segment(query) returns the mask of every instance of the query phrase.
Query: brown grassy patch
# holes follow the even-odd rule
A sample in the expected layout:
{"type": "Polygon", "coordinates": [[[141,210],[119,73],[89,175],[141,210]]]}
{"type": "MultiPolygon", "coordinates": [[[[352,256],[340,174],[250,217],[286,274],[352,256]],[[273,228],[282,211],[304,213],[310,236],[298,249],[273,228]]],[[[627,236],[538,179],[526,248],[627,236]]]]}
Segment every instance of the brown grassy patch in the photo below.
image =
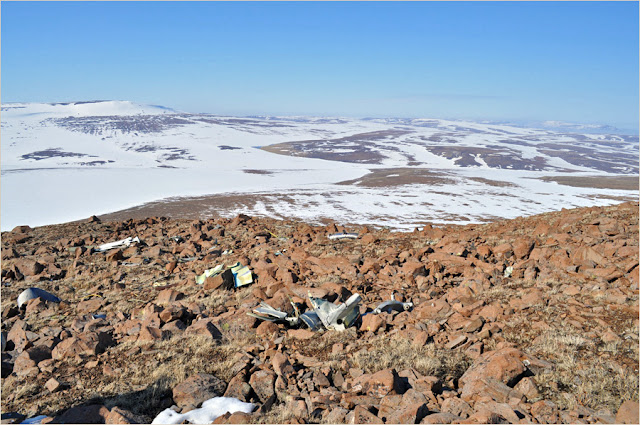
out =
{"type": "Polygon", "coordinates": [[[414,184],[420,184],[433,186],[436,185],[441,185],[455,182],[450,178],[446,177],[447,173],[441,172],[433,172],[426,169],[406,168],[391,168],[389,169],[377,169],[371,170],[369,174],[357,179],[349,180],[336,183],[338,185],[351,185],[374,188],[383,187],[391,187],[414,184]]]}
{"type": "Polygon", "coordinates": [[[546,176],[539,179],[547,182],[552,181],[559,184],[573,187],[596,188],[618,190],[639,190],[640,186],[640,177],[636,176],[632,177],[626,176],[546,176]]]}
{"type": "Polygon", "coordinates": [[[435,376],[445,379],[453,378],[458,380],[471,364],[471,359],[462,352],[437,348],[433,343],[420,347],[414,346],[409,339],[396,336],[390,339],[386,337],[379,337],[374,340],[369,348],[365,348],[355,353],[352,357],[355,366],[361,368],[367,373],[373,373],[386,369],[393,368],[399,371],[411,368],[426,376],[435,376]]]}

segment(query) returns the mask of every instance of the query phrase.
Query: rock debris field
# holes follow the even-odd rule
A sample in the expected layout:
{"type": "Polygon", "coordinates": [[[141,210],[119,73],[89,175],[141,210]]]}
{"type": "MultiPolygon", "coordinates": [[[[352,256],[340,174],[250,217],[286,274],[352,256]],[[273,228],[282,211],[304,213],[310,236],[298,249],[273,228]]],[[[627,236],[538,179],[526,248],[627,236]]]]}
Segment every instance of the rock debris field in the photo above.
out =
{"type": "Polygon", "coordinates": [[[208,418],[218,423],[638,423],[638,204],[629,202],[613,206],[573,209],[485,224],[425,226],[408,233],[332,223],[325,226],[245,216],[194,221],[160,218],[107,222],[94,217],[84,221],[33,228],[24,225],[2,234],[2,422],[15,424],[34,417],[42,423],[149,423],[155,420],[198,421],[200,413],[217,400],[249,408],[208,418]],[[339,305],[358,293],[360,319],[342,331],[281,321],[270,322],[249,315],[263,302],[288,315],[313,311],[310,296],[339,305]],[[239,287],[225,285],[221,275],[207,277],[198,285],[195,278],[218,265],[229,268],[238,263],[249,268],[253,282],[239,287]],[[393,299],[407,304],[407,309],[373,312],[381,303],[393,299]],[[52,296],[32,297],[18,305],[18,296],[28,288],[39,288],[52,296]],[[131,237],[140,240],[100,252],[100,245],[131,237]],[[327,236],[340,232],[357,233],[357,238],[331,239],[327,236]]]}

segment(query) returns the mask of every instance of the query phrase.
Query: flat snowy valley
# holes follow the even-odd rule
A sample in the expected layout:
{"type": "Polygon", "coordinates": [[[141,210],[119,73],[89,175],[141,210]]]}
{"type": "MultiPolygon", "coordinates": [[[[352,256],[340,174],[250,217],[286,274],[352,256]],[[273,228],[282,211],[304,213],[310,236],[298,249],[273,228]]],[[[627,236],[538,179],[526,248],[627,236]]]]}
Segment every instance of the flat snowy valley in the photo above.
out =
{"type": "Polygon", "coordinates": [[[166,107],[142,105],[124,101],[100,101],[59,104],[2,104],[1,185],[1,227],[4,232],[18,225],[38,226],[82,219],[95,215],[116,218],[163,216],[198,218],[245,215],[296,218],[315,223],[330,219],[342,224],[365,224],[410,230],[428,223],[467,223],[530,215],[564,208],[603,205],[638,199],[638,137],[612,134],[585,134],[576,129],[566,132],[503,125],[434,119],[371,119],[291,117],[235,117],[177,112],[166,107]]]}

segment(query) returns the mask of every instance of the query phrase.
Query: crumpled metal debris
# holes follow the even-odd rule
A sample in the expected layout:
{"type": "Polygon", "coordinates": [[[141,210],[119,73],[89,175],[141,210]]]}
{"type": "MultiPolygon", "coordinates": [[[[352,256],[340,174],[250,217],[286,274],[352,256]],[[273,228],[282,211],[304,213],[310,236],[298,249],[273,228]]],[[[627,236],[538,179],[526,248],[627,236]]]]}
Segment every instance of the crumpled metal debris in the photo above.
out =
{"type": "Polygon", "coordinates": [[[504,277],[507,278],[511,277],[514,269],[513,266],[507,266],[504,272],[504,277]]]}
{"type": "Polygon", "coordinates": [[[393,293],[390,301],[385,301],[378,305],[377,308],[372,311],[373,314],[379,314],[383,312],[390,313],[393,311],[397,311],[400,312],[409,310],[414,307],[412,302],[401,302],[396,300],[393,293]]]}
{"type": "Polygon", "coordinates": [[[224,268],[224,264],[219,264],[221,265],[218,265],[213,268],[205,270],[204,273],[195,277],[195,282],[200,285],[203,284],[208,277],[213,277],[222,272],[224,268]]]}
{"type": "Polygon", "coordinates": [[[195,280],[197,284],[202,285],[207,278],[214,277],[224,272],[228,272],[232,276],[222,276],[229,282],[227,290],[233,287],[238,288],[253,283],[253,276],[251,271],[248,266],[245,266],[238,262],[225,270],[225,266],[222,264],[218,265],[213,268],[205,270],[203,274],[196,276],[195,280]]]}
{"type": "Polygon", "coordinates": [[[116,248],[123,246],[129,246],[133,243],[139,243],[142,241],[137,237],[129,237],[122,240],[109,243],[103,244],[94,249],[98,252],[104,252],[116,248]]]}
{"type": "Polygon", "coordinates": [[[237,288],[247,285],[253,282],[253,278],[252,273],[248,266],[243,266],[239,261],[234,265],[230,269],[233,274],[234,280],[234,286],[237,288]]]}
{"type": "Polygon", "coordinates": [[[357,239],[359,235],[357,234],[359,233],[349,233],[343,232],[341,233],[336,233],[328,235],[328,239],[332,240],[349,239],[357,239]]]}
{"type": "Polygon", "coordinates": [[[309,295],[309,299],[313,307],[315,312],[327,329],[333,329],[342,331],[354,324],[360,316],[359,308],[359,304],[362,299],[358,293],[351,295],[347,301],[339,306],[321,298],[316,298],[309,295]]]}
{"type": "Polygon", "coordinates": [[[309,300],[314,309],[301,314],[297,305],[290,299],[294,311],[293,316],[272,307],[261,301],[260,306],[247,314],[262,320],[285,323],[291,326],[298,326],[302,324],[306,325],[311,331],[320,331],[324,328],[342,331],[354,325],[360,317],[359,306],[361,299],[360,294],[354,294],[344,303],[337,305],[321,298],[312,297],[309,293],[309,300]]]}

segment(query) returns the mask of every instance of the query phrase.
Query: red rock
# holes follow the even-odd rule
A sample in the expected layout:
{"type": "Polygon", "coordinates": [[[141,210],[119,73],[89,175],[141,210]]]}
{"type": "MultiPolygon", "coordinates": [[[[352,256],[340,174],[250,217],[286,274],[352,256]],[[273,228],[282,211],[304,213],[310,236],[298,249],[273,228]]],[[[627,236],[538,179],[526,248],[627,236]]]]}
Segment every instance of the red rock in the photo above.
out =
{"type": "Polygon", "coordinates": [[[535,419],[540,423],[558,423],[558,410],[556,406],[553,402],[545,400],[541,400],[531,405],[531,416],[535,419]]]}
{"type": "Polygon", "coordinates": [[[37,364],[43,360],[51,358],[51,349],[47,347],[38,345],[22,352],[15,360],[13,371],[19,376],[23,376],[37,374],[39,371],[37,364]]]}
{"type": "Polygon", "coordinates": [[[17,320],[13,325],[7,336],[7,340],[14,342],[15,348],[19,352],[32,345],[31,344],[27,335],[27,324],[22,320],[17,320]]]}
{"type": "Polygon", "coordinates": [[[390,394],[400,394],[402,390],[399,378],[395,370],[391,369],[385,369],[372,375],[363,383],[362,388],[363,392],[368,395],[380,398],[390,394]]]}
{"type": "Polygon", "coordinates": [[[459,398],[454,397],[444,399],[441,405],[441,413],[448,413],[462,418],[466,418],[470,416],[474,411],[472,407],[465,401],[459,398]]]}
{"type": "Polygon", "coordinates": [[[83,406],[79,406],[71,408],[66,411],[61,415],[56,417],[52,423],[71,424],[98,424],[105,423],[105,419],[109,413],[109,409],[102,405],[87,405],[83,406]]]}
{"type": "MultiPolygon", "coordinates": [[[[509,404],[505,403],[500,403],[493,401],[485,401],[483,402],[479,402],[474,405],[475,413],[473,414],[477,414],[479,413],[486,416],[497,415],[505,419],[506,419],[507,423],[519,423],[520,419],[513,409],[509,404]]],[[[472,417],[475,415],[470,415],[472,417]]]]}
{"type": "Polygon", "coordinates": [[[172,261],[166,264],[165,268],[168,273],[173,273],[177,266],[177,261],[172,261]]]}
{"type": "Polygon", "coordinates": [[[48,307],[46,301],[39,297],[37,298],[31,299],[26,303],[25,312],[25,316],[30,316],[38,313],[44,310],[48,307]]]}
{"type": "Polygon", "coordinates": [[[223,397],[229,397],[236,398],[240,400],[245,402],[249,401],[250,396],[252,392],[252,388],[246,381],[244,371],[235,376],[230,380],[226,390],[223,397]]]}
{"type": "Polygon", "coordinates": [[[504,258],[508,258],[513,255],[513,250],[511,244],[507,243],[503,243],[503,244],[496,246],[492,249],[494,256],[499,259],[504,258]]]}
{"type": "Polygon", "coordinates": [[[234,280],[232,271],[228,269],[223,272],[215,276],[206,278],[203,287],[205,290],[210,291],[215,290],[220,288],[231,289],[234,285],[234,280]]]}
{"type": "Polygon", "coordinates": [[[165,335],[161,329],[155,327],[143,326],[140,331],[138,337],[137,341],[149,341],[162,340],[165,335]]]}
{"type": "Polygon", "coordinates": [[[513,246],[513,252],[516,258],[521,259],[527,258],[531,252],[535,245],[535,242],[528,238],[522,237],[515,240],[513,246]]]}
{"type": "Polygon", "coordinates": [[[56,392],[62,389],[63,385],[62,383],[54,378],[50,378],[45,384],[45,387],[52,393],[56,392]]]}
{"type": "Polygon", "coordinates": [[[182,333],[187,327],[181,320],[174,320],[162,326],[161,329],[163,332],[163,336],[165,332],[172,336],[178,334],[182,333]]]}
{"type": "Polygon", "coordinates": [[[108,251],[105,257],[106,261],[109,262],[114,262],[124,260],[123,251],[119,249],[113,249],[109,251],[108,251]]]}
{"type": "Polygon", "coordinates": [[[444,424],[461,423],[457,421],[460,421],[464,419],[454,414],[445,412],[439,413],[433,413],[426,416],[422,419],[421,424],[444,424]]]}
{"type": "Polygon", "coordinates": [[[175,304],[171,304],[159,313],[159,317],[161,321],[165,323],[173,321],[178,319],[182,319],[186,315],[187,309],[180,305],[175,304]]]}
{"type": "Polygon", "coordinates": [[[524,396],[522,394],[493,377],[482,377],[475,380],[465,383],[460,396],[464,401],[473,401],[480,397],[488,397],[500,403],[506,402],[513,398],[524,400],[524,396]]]}
{"type": "Polygon", "coordinates": [[[476,248],[476,251],[480,259],[485,259],[491,256],[492,255],[492,251],[490,247],[486,245],[481,245],[476,248]]]}
{"type": "Polygon", "coordinates": [[[275,334],[279,333],[280,327],[276,323],[267,321],[263,321],[256,329],[256,335],[264,337],[270,337],[275,334]]]}
{"type": "Polygon", "coordinates": [[[467,338],[467,336],[465,335],[461,335],[453,339],[448,343],[445,346],[445,348],[450,349],[450,350],[455,348],[466,342],[467,338]]]}
{"type": "Polygon", "coordinates": [[[426,270],[423,263],[416,261],[407,261],[403,266],[401,270],[406,275],[415,277],[420,276],[426,276],[426,270]]]}
{"type": "Polygon", "coordinates": [[[383,329],[386,325],[386,322],[381,315],[374,314],[370,314],[365,315],[362,319],[362,323],[360,329],[360,330],[365,332],[368,331],[375,332],[382,327],[383,329]]]}
{"type": "Polygon", "coordinates": [[[96,355],[102,353],[104,349],[113,344],[112,336],[107,333],[103,332],[88,332],[77,335],[77,336],[64,339],[52,350],[52,358],[56,360],[66,357],[74,356],[78,354],[96,355]]]}
{"type": "Polygon", "coordinates": [[[532,307],[536,305],[540,305],[545,303],[542,291],[537,288],[531,288],[525,291],[527,292],[519,299],[514,299],[508,304],[515,309],[522,310],[532,307]]]}
{"type": "Polygon", "coordinates": [[[88,300],[82,301],[77,305],[77,309],[78,313],[92,313],[98,311],[102,307],[105,302],[104,298],[100,297],[96,297],[88,300]]]}
{"type": "Polygon", "coordinates": [[[225,382],[218,378],[209,374],[200,373],[191,376],[180,384],[173,388],[172,392],[174,401],[178,407],[189,406],[187,405],[198,406],[203,402],[211,398],[220,396],[225,393],[226,386],[225,382]]]}
{"type": "Polygon", "coordinates": [[[136,415],[129,411],[121,408],[115,405],[105,417],[105,424],[135,424],[144,423],[145,419],[136,415]]]}
{"type": "Polygon", "coordinates": [[[528,400],[533,400],[541,396],[533,380],[528,377],[526,377],[519,381],[514,387],[515,390],[525,395],[528,400]]]}
{"type": "Polygon", "coordinates": [[[591,261],[598,265],[605,265],[608,261],[607,259],[590,247],[582,246],[573,251],[571,255],[571,259],[575,262],[580,263],[591,261]]]}
{"type": "Polygon", "coordinates": [[[30,259],[22,258],[14,262],[14,264],[24,276],[34,276],[40,274],[44,270],[44,266],[38,262],[30,259]]]}
{"type": "Polygon", "coordinates": [[[281,375],[287,378],[294,375],[295,371],[293,367],[284,353],[276,352],[274,356],[272,357],[271,361],[273,369],[277,375],[281,375]]]}
{"type": "Polygon", "coordinates": [[[625,424],[636,424],[640,423],[639,412],[639,402],[631,400],[627,400],[621,404],[615,417],[616,423],[625,424]]]}
{"type": "Polygon", "coordinates": [[[465,351],[465,354],[474,360],[479,358],[482,354],[483,352],[484,344],[481,342],[476,342],[468,347],[465,351]]]}
{"type": "MultiPolygon", "coordinates": [[[[356,424],[383,424],[384,422],[379,418],[368,410],[362,405],[357,405],[354,410],[351,420],[347,423],[356,424]]],[[[348,420],[350,415],[347,415],[348,420]]]]}
{"type": "Polygon", "coordinates": [[[213,340],[221,339],[222,335],[218,328],[212,323],[213,319],[209,318],[210,319],[202,319],[196,322],[191,325],[185,330],[185,334],[190,335],[195,335],[204,336],[213,340]]]}
{"type": "Polygon", "coordinates": [[[467,383],[482,378],[489,377],[494,378],[508,385],[515,385],[516,381],[526,370],[523,361],[527,356],[519,350],[514,348],[505,348],[499,350],[487,352],[472,364],[459,380],[463,387],[467,383]]]}
{"type": "Polygon", "coordinates": [[[165,289],[160,291],[155,302],[156,304],[161,305],[165,305],[179,300],[184,298],[184,294],[180,292],[176,291],[172,289],[165,289]]]}
{"type": "Polygon", "coordinates": [[[275,386],[276,374],[270,371],[264,370],[259,370],[252,374],[249,381],[249,384],[252,388],[262,403],[266,403],[272,399],[275,395],[274,386],[275,386]]]}
{"type": "Polygon", "coordinates": [[[480,316],[468,322],[465,326],[463,330],[466,333],[473,333],[481,329],[484,324],[484,319],[480,316]]]}
{"type": "Polygon", "coordinates": [[[430,412],[425,403],[415,403],[399,409],[391,415],[387,419],[386,423],[401,424],[414,424],[418,423],[430,412]]]}
{"type": "Polygon", "coordinates": [[[317,335],[315,333],[309,330],[305,329],[290,329],[287,331],[287,335],[292,338],[297,339],[304,340],[308,340],[313,338],[317,335]]]}

